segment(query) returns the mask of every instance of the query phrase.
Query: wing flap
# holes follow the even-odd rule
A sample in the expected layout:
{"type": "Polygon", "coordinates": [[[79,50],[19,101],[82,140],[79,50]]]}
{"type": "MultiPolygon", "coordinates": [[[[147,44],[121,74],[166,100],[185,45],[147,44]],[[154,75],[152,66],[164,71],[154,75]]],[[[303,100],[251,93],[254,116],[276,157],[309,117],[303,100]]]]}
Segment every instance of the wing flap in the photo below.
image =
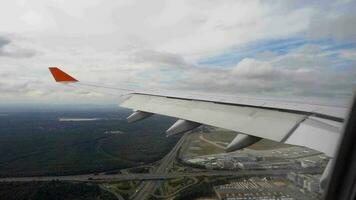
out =
{"type": "Polygon", "coordinates": [[[306,146],[313,149],[323,152],[328,156],[333,157],[337,149],[341,130],[341,124],[335,125],[334,123],[330,124],[324,122],[320,120],[313,117],[309,117],[299,125],[293,133],[289,136],[285,142],[286,143],[295,145],[306,146]]]}

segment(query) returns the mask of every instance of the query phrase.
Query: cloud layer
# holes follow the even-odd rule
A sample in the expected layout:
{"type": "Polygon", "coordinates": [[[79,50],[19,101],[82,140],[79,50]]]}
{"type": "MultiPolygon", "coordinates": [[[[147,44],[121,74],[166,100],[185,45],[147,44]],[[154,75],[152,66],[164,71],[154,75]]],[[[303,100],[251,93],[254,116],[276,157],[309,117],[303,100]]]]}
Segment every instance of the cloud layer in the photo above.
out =
{"type": "Polygon", "coordinates": [[[3,3],[0,9],[0,103],[17,102],[77,102],[84,99],[88,102],[99,103],[116,102],[117,96],[103,95],[81,89],[64,88],[54,83],[47,70],[48,66],[60,66],[71,73],[79,79],[111,85],[150,88],[163,88],[218,92],[238,95],[277,96],[287,98],[303,97],[322,98],[350,98],[356,85],[356,65],[355,31],[356,16],[353,12],[356,6],[355,1],[257,1],[216,0],[178,1],[171,0],[143,1],[81,1],[70,2],[41,0],[34,2],[16,0],[3,3]]]}

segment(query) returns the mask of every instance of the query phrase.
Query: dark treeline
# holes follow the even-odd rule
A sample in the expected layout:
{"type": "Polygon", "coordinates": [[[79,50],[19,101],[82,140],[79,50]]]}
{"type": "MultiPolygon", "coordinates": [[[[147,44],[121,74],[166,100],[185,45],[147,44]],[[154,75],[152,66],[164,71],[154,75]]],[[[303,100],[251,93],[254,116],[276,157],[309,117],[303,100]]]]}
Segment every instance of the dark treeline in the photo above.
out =
{"type": "Polygon", "coordinates": [[[114,200],[117,198],[110,193],[106,191],[102,190],[96,185],[84,183],[72,183],[56,181],[49,182],[37,182],[15,183],[0,183],[0,199],[13,200],[64,200],[114,200]]]}

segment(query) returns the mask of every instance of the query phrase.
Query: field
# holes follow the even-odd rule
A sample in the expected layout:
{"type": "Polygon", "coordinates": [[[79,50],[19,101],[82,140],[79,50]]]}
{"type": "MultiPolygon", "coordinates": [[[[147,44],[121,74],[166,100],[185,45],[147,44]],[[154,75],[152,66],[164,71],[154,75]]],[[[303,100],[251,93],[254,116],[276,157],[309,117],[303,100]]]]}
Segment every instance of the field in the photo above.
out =
{"type": "Polygon", "coordinates": [[[101,185],[104,188],[115,193],[119,194],[126,199],[130,199],[128,198],[135,193],[137,189],[141,182],[142,181],[118,181],[120,182],[110,183],[105,183],[101,185]]]}
{"type": "MultiPolygon", "coordinates": [[[[228,144],[236,137],[237,133],[232,131],[213,127],[205,125],[193,131],[189,136],[186,143],[182,146],[179,157],[183,159],[197,156],[201,156],[213,154],[226,153],[225,149],[228,144]]],[[[250,146],[246,147],[247,149],[258,150],[270,150],[274,149],[290,147],[291,145],[280,143],[265,139],[263,139],[250,146]]]]}
{"type": "Polygon", "coordinates": [[[189,187],[197,183],[199,179],[193,178],[179,177],[181,178],[178,178],[162,181],[155,191],[155,196],[162,199],[169,199],[169,198],[174,196],[179,193],[179,191],[189,187]]]}
{"type": "Polygon", "coordinates": [[[173,123],[175,119],[159,116],[154,116],[141,122],[130,124],[126,122],[125,117],[129,115],[130,111],[113,107],[105,107],[103,108],[76,108],[66,109],[62,108],[21,111],[12,111],[2,112],[0,119],[0,176],[24,176],[47,175],[64,175],[89,173],[131,167],[158,160],[168,152],[179,138],[175,137],[166,138],[164,131],[173,123]],[[78,119],[96,119],[92,120],[58,120],[63,118],[78,119]]]}

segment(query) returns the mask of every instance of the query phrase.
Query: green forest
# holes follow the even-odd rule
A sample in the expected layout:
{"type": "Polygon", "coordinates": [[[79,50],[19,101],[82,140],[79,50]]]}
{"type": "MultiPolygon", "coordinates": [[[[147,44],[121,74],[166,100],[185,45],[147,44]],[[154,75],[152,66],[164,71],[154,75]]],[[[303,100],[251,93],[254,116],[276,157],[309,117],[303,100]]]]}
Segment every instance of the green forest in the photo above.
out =
{"type": "Polygon", "coordinates": [[[174,119],[155,115],[145,120],[136,123],[130,124],[126,122],[126,118],[131,111],[114,107],[111,108],[61,109],[18,111],[9,111],[0,118],[0,177],[17,176],[62,175],[81,174],[90,173],[136,166],[145,163],[153,162],[160,159],[172,148],[179,138],[177,137],[165,137],[165,131],[174,121],[174,119]],[[95,118],[98,120],[90,121],[59,121],[66,118],[95,118]]]}

